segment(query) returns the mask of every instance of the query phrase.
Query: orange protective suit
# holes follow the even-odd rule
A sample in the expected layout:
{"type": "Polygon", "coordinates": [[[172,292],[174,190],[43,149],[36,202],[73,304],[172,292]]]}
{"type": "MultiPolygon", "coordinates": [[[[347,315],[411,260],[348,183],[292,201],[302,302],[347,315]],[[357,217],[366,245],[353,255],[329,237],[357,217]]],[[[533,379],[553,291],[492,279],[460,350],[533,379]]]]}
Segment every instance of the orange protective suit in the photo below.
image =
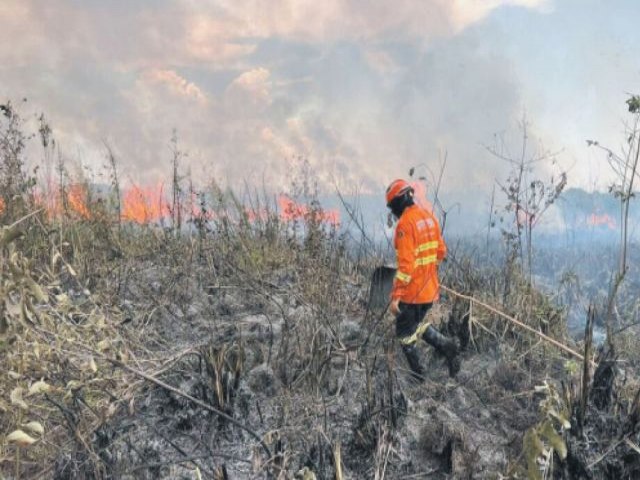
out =
{"type": "Polygon", "coordinates": [[[394,238],[394,245],[396,250],[398,267],[391,294],[392,301],[398,299],[403,303],[412,304],[432,303],[439,298],[438,264],[445,258],[447,250],[446,245],[442,237],[438,222],[434,215],[416,205],[411,205],[405,209],[400,218],[397,225],[394,238]]]}

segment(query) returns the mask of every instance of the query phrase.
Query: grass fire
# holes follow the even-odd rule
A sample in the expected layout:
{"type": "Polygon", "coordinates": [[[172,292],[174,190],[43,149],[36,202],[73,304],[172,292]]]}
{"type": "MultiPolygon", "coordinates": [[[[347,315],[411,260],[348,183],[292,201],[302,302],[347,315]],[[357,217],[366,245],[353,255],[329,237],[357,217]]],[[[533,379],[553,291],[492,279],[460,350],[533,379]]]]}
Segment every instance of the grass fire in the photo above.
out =
{"type": "Polygon", "coordinates": [[[640,155],[640,97],[637,93],[637,5],[622,1],[607,9],[594,2],[579,8],[564,1],[426,2],[265,2],[88,2],[9,0],[0,9],[0,326],[0,479],[109,480],[157,479],[390,480],[397,479],[612,480],[640,478],[640,218],[636,202],[640,155]]]}

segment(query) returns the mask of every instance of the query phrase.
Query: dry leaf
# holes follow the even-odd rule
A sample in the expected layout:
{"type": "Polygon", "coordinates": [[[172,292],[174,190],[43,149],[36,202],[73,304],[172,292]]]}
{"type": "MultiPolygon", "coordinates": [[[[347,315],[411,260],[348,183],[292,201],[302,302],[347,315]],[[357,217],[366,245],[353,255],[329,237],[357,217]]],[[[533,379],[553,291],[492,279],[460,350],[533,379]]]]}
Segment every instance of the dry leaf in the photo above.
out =
{"type": "Polygon", "coordinates": [[[11,301],[7,301],[5,304],[6,309],[6,313],[9,317],[18,319],[21,315],[21,307],[20,303],[15,303],[11,301]]]}
{"type": "Polygon", "coordinates": [[[21,447],[27,447],[37,441],[22,430],[16,430],[7,436],[7,442],[14,443],[21,447]]]}
{"type": "Polygon", "coordinates": [[[110,418],[114,416],[117,410],[117,405],[114,403],[110,403],[107,409],[106,414],[106,418],[110,418]]]}
{"type": "Polygon", "coordinates": [[[540,433],[546,438],[549,443],[554,449],[562,460],[565,460],[567,456],[567,447],[561,435],[556,432],[551,421],[546,421],[543,425],[540,433]]]}
{"type": "Polygon", "coordinates": [[[79,381],[75,380],[70,380],[66,385],[66,389],[69,390],[75,390],[82,387],[83,385],[83,383],[79,381]]]}
{"type": "Polygon", "coordinates": [[[28,396],[35,395],[41,393],[46,393],[51,391],[52,387],[48,384],[42,380],[39,380],[31,385],[29,389],[28,396]]]}
{"type": "Polygon", "coordinates": [[[62,258],[61,254],[57,251],[55,251],[52,257],[51,264],[52,269],[55,269],[56,264],[59,259],[63,259],[62,258]]]}
{"type": "Polygon", "coordinates": [[[39,285],[30,277],[26,276],[24,279],[32,294],[36,299],[40,303],[46,303],[48,300],[48,296],[45,292],[40,285],[39,285]]]}
{"type": "Polygon", "coordinates": [[[7,245],[15,240],[20,237],[24,233],[16,227],[12,228],[7,227],[3,227],[0,231],[0,246],[7,245]]]}
{"type": "Polygon", "coordinates": [[[308,467],[304,467],[304,468],[297,472],[295,477],[301,480],[316,480],[316,476],[313,471],[311,471],[308,467]]]}
{"type": "Polygon", "coordinates": [[[17,387],[12,390],[12,391],[10,395],[10,399],[12,404],[18,406],[23,409],[28,410],[28,405],[24,402],[23,397],[23,388],[21,387],[17,387]]]}
{"type": "Polygon", "coordinates": [[[56,296],[56,300],[59,306],[66,306],[70,304],[70,300],[67,294],[66,293],[62,293],[57,295],[56,296]]]}
{"type": "Polygon", "coordinates": [[[43,435],[44,433],[44,427],[40,423],[36,421],[33,421],[22,425],[25,429],[31,432],[35,433],[39,435],[43,435]]]}
{"type": "Polygon", "coordinates": [[[88,365],[90,370],[94,373],[96,373],[98,369],[95,361],[93,357],[91,357],[88,365]]]}

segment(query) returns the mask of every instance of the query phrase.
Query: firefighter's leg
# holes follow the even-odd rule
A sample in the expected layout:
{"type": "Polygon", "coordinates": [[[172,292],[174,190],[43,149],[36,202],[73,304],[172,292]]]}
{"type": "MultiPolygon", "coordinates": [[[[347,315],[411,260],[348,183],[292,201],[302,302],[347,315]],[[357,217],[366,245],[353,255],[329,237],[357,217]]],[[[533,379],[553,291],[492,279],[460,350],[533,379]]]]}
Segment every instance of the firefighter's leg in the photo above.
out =
{"type": "Polygon", "coordinates": [[[415,344],[411,345],[404,345],[403,343],[402,348],[403,352],[412,372],[412,376],[416,381],[421,382],[425,379],[424,375],[425,373],[423,368],[420,362],[419,353],[417,348],[415,344]]]}
{"type": "Polygon", "coordinates": [[[400,303],[400,312],[396,318],[396,334],[402,346],[402,349],[411,370],[414,379],[420,382],[424,380],[424,370],[420,363],[419,354],[415,344],[417,340],[416,332],[418,320],[414,305],[400,303]]]}
{"type": "Polygon", "coordinates": [[[433,326],[428,326],[422,337],[427,343],[431,345],[440,353],[446,357],[449,370],[450,377],[455,377],[460,369],[459,349],[457,343],[452,339],[442,334],[433,326]]]}

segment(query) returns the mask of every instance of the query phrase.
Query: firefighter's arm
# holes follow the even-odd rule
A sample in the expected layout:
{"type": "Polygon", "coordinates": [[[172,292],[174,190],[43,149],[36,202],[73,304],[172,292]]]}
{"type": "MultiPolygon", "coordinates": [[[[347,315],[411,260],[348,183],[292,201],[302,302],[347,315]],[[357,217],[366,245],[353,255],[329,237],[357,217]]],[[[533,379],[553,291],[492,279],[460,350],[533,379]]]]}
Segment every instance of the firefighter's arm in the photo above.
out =
{"type": "Polygon", "coordinates": [[[412,233],[409,228],[402,225],[398,225],[395,240],[396,251],[398,267],[394,281],[391,296],[392,301],[400,299],[404,294],[411,280],[415,265],[415,244],[412,233]]]}

